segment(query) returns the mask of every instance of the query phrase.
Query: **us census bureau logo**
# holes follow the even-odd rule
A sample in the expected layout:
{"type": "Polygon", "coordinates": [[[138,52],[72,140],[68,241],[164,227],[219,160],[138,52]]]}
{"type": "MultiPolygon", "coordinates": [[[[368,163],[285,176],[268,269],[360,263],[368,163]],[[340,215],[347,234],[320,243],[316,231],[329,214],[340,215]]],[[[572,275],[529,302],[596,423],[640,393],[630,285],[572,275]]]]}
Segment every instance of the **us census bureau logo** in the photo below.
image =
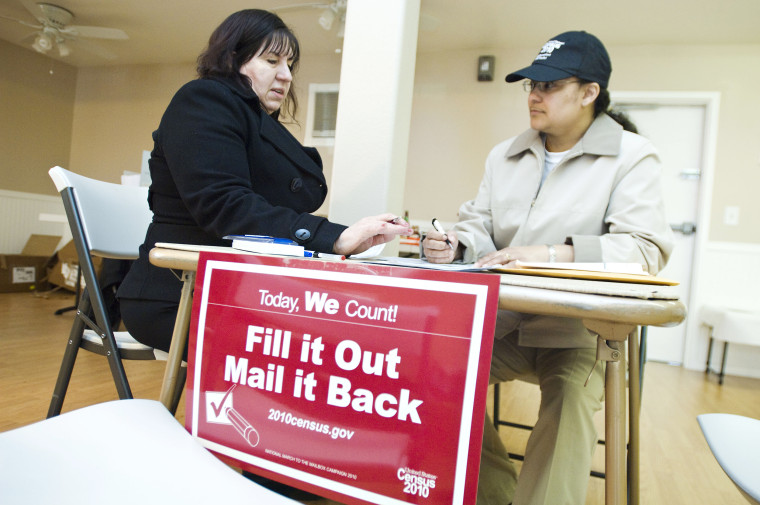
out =
{"type": "Polygon", "coordinates": [[[565,42],[554,40],[546,42],[535,59],[536,60],[545,60],[549,58],[552,54],[554,50],[561,48],[565,43],[565,42]]]}
{"type": "Polygon", "coordinates": [[[410,494],[424,498],[428,498],[431,490],[436,487],[437,476],[422,471],[411,469],[407,467],[402,467],[397,469],[397,477],[403,484],[403,493],[410,494]]]}

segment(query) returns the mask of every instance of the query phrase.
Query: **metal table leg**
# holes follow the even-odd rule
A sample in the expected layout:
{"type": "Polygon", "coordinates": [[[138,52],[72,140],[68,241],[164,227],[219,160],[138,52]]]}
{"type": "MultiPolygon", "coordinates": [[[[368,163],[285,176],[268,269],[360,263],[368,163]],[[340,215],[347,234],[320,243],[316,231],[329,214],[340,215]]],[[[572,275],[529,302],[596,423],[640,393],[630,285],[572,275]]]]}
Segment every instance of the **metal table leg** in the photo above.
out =
{"type": "Polygon", "coordinates": [[[193,291],[196,272],[185,270],[182,275],[183,286],[168,357],[159,400],[171,411],[176,410],[175,392],[182,362],[183,354],[187,344],[192,305],[193,291]]]}
{"type": "Polygon", "coordinates": [[[625,360],[623,343],[637,326],[594,320],[584,320],[584,325],[598,335],[597,360],[606,361],[605,386],[605,501],[606,505],[624,505],[627,499],[626,484],[626,431],[625,360]]]}

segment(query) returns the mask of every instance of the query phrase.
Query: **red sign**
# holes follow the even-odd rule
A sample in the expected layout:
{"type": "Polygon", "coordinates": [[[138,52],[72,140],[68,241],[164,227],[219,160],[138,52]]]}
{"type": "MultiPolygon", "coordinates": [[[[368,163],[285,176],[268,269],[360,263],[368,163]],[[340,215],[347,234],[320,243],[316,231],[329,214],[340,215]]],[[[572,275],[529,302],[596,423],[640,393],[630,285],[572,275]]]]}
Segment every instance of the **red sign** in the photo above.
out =
{"type": "Polygon", "coordinates": [[[251,471],[345,503],[404,504],[450,504],[475,503],[483,423],[499,283],[498,276],[479,273],[457,273],[337,261],[203,253],[199,263],[190,336],[186,424],[190,432],[208,448],[251,471]]]}

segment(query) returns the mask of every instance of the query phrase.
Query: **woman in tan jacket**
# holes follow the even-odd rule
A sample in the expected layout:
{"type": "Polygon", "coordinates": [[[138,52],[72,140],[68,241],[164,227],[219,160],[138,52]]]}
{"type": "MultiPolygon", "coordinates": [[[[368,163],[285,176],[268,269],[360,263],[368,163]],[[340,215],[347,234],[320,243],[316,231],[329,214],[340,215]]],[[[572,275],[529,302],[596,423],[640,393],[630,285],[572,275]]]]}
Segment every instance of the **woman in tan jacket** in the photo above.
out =
{"type": "MultiPolygon", "coordinates": [[[[506,76],[507,83],[525,79],[531,128],[520,135],[497,145],[487,157],[485,173],[476,197],[460,206],[458,223],[445,235],[432,230],[423,242],[423,253],[430,262],[445,263],[458,259],[481,266],[508,264],[513,261],[608,262],[635,262],[654,274],[664,267],[672,249],[672,233],[665,218],[660,183],[660,166],[656,151],[648,140],[623,128],[636,130],[627,120],[608,110],[610,100],[607,88],[611,71],[609,56],[599,39],[585,32],[565,32],[546,43],[530,66],[506,76]]],[[[592,417],[600,408],[603,395],[603,367],[596,367],[588,385],[583,385],[594,364],[596,338],[577,320],[500,311],[495,336],[490,382],[521,379],[539,383],[542,395],[538,421],[529,440],[519,480],[493,425],[486,421],[478,496],[478,505],[507,504],[583,504],[597,436],[592,417]]]]}

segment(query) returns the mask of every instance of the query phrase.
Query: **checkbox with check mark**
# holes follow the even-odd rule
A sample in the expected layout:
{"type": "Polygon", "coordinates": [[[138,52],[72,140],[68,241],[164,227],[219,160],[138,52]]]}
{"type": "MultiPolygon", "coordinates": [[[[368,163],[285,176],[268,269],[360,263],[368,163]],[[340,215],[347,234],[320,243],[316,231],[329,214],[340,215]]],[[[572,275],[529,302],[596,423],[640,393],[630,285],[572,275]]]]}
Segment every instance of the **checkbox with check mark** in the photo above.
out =
{"type": "Polygon", "coordinates": [[[232,392],[235,388],[237,384],[233,384],[226,392],[214,392],[208,391],[205,393],[206,403],[206,420],[209,423],[224,424],[232,424],[226,415],[227,410],[233,407],[233,399],[232,392]]]}

